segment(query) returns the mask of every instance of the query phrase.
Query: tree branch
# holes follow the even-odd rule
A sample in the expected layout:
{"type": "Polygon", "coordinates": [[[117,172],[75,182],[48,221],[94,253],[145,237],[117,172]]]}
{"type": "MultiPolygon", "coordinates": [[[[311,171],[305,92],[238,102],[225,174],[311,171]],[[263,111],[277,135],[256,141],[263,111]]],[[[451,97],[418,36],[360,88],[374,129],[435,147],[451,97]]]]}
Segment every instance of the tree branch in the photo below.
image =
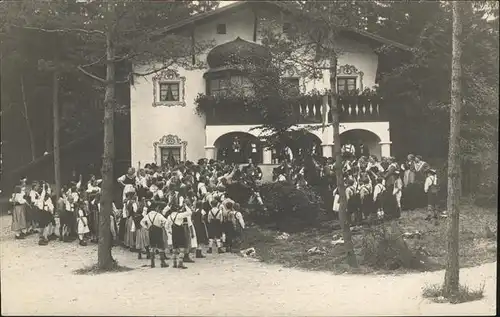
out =
{"type": "Polygon", "coordinates": [[[86,75],[100,82],[105,83],[106,81],[106,80],[83,69],[82,66],[79,66],[76,68],[86,75]]]}
{"type": "Polygon", "coordinates": [[[106,56],[106,54],[104,54],[104,55],[100,57],[97,61],[87,64],[83,65],[78,66],[84,68],[86,67],[89,67],[97,64],[101,62],[106,56]]]}
{"type": "Polygon", "coordinates": [[[131,75],[142,76],[147,76],[153,74],[154,74],[161,71],[166,69],[172,66],[174,63],[172,62],[171,64],[165,65],[158,69],[155,69],[151,71],[144,73],[140,73],[132,72],[131,75]]]}
{"type": "Polygon", "coordinates": [[[36,27],[22,26],[18,26],[14,25],[14,27],[26,29],[35,30],[48,33],[61,33],[78,32],[88,34],[96,34],[104,36],[106,34],[102,31],[98,30],[89,30],[77,28],[57,29],[47,29],[36,27]]]}

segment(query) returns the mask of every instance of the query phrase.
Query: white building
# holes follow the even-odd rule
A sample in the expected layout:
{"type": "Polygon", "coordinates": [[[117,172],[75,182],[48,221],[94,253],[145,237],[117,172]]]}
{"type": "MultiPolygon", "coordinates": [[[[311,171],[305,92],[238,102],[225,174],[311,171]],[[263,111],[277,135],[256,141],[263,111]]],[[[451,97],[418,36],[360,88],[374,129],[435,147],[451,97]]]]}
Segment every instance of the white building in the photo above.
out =
{"type": "MultiPolygon", "coordinates": [[[[229,119],[221,114],[213,116],[201,116],[196,113],[195,99],[199,93],[208,93],[220,87],[221,83],[217,76],[216,65],[207,64],[206,68],[196,70],[172,69],[144,78],[136,78],[131,90],[131,166],[153,162],[160,164],[170,156],[185,160],[195,161],[201,158],[218,158],[222,146],[227,146],[228,136],[238,135],[242,136],[247,135],[259,136],[259,132],[251,129],[259,125],[258,122],[251,122],[243,116],[234,116],[229,119]]],[[[200,59],[207,60],[207,55],[220,55],[234,47],[244,51],[246,47],[253,47],[260,44],[260,17],[265,13],[256,2],[237,2],[211,12],[192,17],[171,27],[168,32],[192,32],[193,40],[213,40],[217,44],[200,59]]],[[[341,33],[339,44],[342,52],[338,60],[337,89],[358,89],[371,88],[376,85],[376,80],[379,70],[379,58],[374,49],[377,45],[386,44],[397,46],[404,50],[404,46],[363,31],[348,31],[341,33]]],[[[368,105],[352,105],[343,107],[341,117],[341,134],[363,140],[363,143],[370,153],[379,156],[391,156],[391,142],[388,122],[383,115],[382,105],[376,103],[368,105]]],[[[324,157],[332,157],[333,141],[333,131],[331,126],[323,130],[319,129],[312,131],[324,157]]],[[[321,90],[330,87],[330,74],[326,70],[321,79],[309,80],[302,78],[292,78],[305,92],[315,89],[321,90]]],[[[258,163],[265,165],[276,163],[272,151],[258,147],[256,155],[258,163]]],[[[326,117],[321,112],[321,106],[311,106],[302,110],[318,120],[312,122],[319,126],[326,117]]]]}

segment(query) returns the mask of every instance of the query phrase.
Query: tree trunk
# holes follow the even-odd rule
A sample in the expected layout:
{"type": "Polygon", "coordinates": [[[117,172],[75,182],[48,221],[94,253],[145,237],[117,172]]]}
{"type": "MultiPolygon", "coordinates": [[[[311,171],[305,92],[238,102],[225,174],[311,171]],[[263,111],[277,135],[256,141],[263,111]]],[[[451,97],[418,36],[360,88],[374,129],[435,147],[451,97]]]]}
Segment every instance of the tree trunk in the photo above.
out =
{"type": "Polygon", "coordinates": [[[452,2],[453,21],[452,38],[452,59],[451,92],[450,127],[448,162],[448,184],[447,209],[449,216],[447,226],[448,241],[447,248],[447,259],[444,284],[444,293],[445,297],[450,298],[456,296],[459,291],[459,212],[460,190],[460,145],[459,141],[460,129],[462,95],[461,90],[461,75],[462,77],[461,64],[462,47],[461,36],[462,32],[461,9],[460,2],[452,2]]]}
{"type": "Polygon", "coordinates": [[[57,70],[53,72],[53,147],[54,169],[55,190],[56,202],[57,202],[59,198],[61,191],[61,174],[60,157],[59,132],[60,126],[59,103],[59,73],[57,70]]]}
{"type": "Polygon", "coordinates": [[[35,146],[35,142],[29,118],[28,111],[27,100],[25,91],[24,78],[22,74],[21,77],[21,88],[23,103],[24,108],[24,112],[23,114],[25,119],[28,132],[30,145],[31,155],[31,159],[33,162],[36,158],[35,146]]]}
{"type": "Polygon", "coordinates": [[[100,204],[99,225],[98,262],[98,268],[102,270],[110,270],[113,266],[113,259],[111,253],[112,243],[111,239],[110,222],[114,189],[114,174],[113,170],[114,154],[114,118],[115,96],[115,68],[114,63],[115,53],[114,42],[113,44],[115,8],[112,0],[107,0],[107,19],[106,42],[106,86],[104,104],[104,148],[102,168],[102,192],[100,204]]]}
{"type": "Polygon", "coordinates": [[[335,159],[335,169],[338,193],[339,193],[339,220],[342,230],[347,261],[350,266],[356,268],[358,265],[354,249],[350,228],[350,224],[347,218],[346,212],[347,200],[342,169],[343,165],[341,152],[340,131],[339,113],[337,103],[336,89],[337,59],[334,57],[331,69],[331,75],[334,80],[331,88],[332,92],[332,102],[331,107],[333,131],[334,146],[333,151],[333,155],[335,159]]]}

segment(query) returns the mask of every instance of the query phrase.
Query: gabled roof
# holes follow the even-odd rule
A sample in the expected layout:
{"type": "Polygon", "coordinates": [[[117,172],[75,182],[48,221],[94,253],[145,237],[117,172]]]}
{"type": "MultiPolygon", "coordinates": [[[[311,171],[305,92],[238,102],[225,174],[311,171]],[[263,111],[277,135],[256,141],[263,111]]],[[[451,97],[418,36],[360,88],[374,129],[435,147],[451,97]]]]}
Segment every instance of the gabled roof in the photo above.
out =
{"type": "MultiPolygon", "coordinates": [[[[160,30],[154,35],[157,36],[163,35],[177,31],[194,24],[199,24],[205,22],[211,18],[215,18],[222,14],[237,11],[252,3],[256,3],[258,2],[246,1],[239,1],[217,9],[207,12],[198,14],[178,22],[160,30]]],[[[354,33],[377,42],[395,47],[405,51],[412,51],[412,48],[406,45],[380,36],[363,30],[352,28],[347,28],[343,31],[354,33]]],[[[282,7],[277,5],[275,1],[258,1],[262,3],[274,5],[278,8],[283,9],[282,7]]]]}

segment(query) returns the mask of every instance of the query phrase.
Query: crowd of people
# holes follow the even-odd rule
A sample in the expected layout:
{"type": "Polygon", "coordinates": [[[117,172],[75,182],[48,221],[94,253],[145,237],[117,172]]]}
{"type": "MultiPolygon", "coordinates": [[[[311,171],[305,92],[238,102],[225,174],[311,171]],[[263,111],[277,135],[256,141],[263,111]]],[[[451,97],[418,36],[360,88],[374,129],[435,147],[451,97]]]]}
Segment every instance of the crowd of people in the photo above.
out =
{"type": "MultiPolygon", "coordinates": [[[[173,254],[173,267],[186,269],[185,262],[192,262],[191,253],[197,258],[204,258],[203,249],[208,253],[232,252],[238,249],[245,223],[241,207],[253,203],[265,209],[259,189],[263,171],[249,160],[249,164],[243,166],[210,160],[200,159],[197,163],[173,161],[162,166],[147,164],[143,167],[129,168],[127,173],[118,178],[117,183],[123,188],[121,197],[113,202],[109,233],[114,245],[120,245],[138,254],[138,259],[151,259],[151,267],[155,267],[155,254],[160,256],[161,267],[168,267],[166,254],[173,254]]],[[[360,224],[365,220],[399,218],[402,210],[411,210],[428,205],[429,218],[438,218],[437,202],[438,184],[436,173],[421,157],[410,154],[405,162],[399,163],[392,157],[379,160],[374,156],[356,156],[352,153],[344,152],[343,169],[348,218],[352,224],[360,224]]],[[[86,246],[89,240],[94,243],[98,242],[101,187],[102,181],[91,174],[84,187],[82,176],[63,187],[57,199],[50,185],[43,181],[34,181],[29,188],[26,178],[22,179],[12,195],[12,227],[16,239],[24,239],[27,235],[39,233],[39,245],[45,245],[54,240],[69,242],[77,240],[81,246],[86,246]]],[[[332,158],[324,158],[308,155],[293,159],[284,159],[280,165],[273,170],[273,182],[292,182],[297,189],[316,188],[323,198],[326,210],[339,211],[339,196],[332,158]]]]}
{"type": "MultiPolygon", "coordinates": [[[[120,245],[138,254],[140,260],[144,255],[151,260],[151,266],[155,267],[155,255],[159,254],[162,267],[168,267],[166,253],[173,253],[173,267],[186,269],[185,262],[193,262],[190,253],[194,251],[196,259],[206,257],[201,250],[206,247],[206,253],[219,253],[236,251],[245,225],[241,205],[231,197],[239,197],[237,191],[231,195],[230,185],[236,182],[243,184],[250,190],[247,197],[259,204],[263,204],[257,189],[257,182],[263,177],[260,168],[251,163],[241,168],[237,165],[201,159],[197,164],[187,162],[163,165],[148,164],[141,168],[129,168],[128,172],[117,179],[118,184],[124,188],[119,202],[113,202],[113,210],[110,233],[115,245],[120,245]]],[[[94,176],[90,176],[86,186],[82,186],[82,176],[77,180],[72,181],[69,186],[62,188],[58,201],[47,182],[35,182],[28,188],[26,179],[21,179],[21,184],[17,186],[11,200],[13,204],[12,217],[12,229],[17,240],[39,231],[39,245],[47,245],[49,241],[58,239],[67,243],[78,239],[80,246],[86,246],[89,240],[94,243],[98,241],[101,181],[94,176]],[[56,218],[59,219],[59,236],[56,235],[56,218]]]]}
{"type": "MultiPolygon", "coordinates": [[[[391,219],[400,217],[402,210],[413,210],[427,206],[428,212],[428,219],[438,218],[438,196],[439,186],[436,170],[431,168],[420,156],[409,154],[405,162],[397,162],[394,157],[383,158],[379,160],[376,156],[356,156],[354,152],[343,151],[343,166],[342,166],[347,203],[347,213],[351,224],[359,224],[366,220],[377,218],[391,219]]],[[[340,205],[340,199],[335,172],[335,164],[334,159],[309,156],[305,159],[301,158],[291,159],[291,163],[286,159],[273,171],[274,181],[293,181],[298,188],[303,188],[307,186],[316,187],[322,195],[326,210],[332,210],[338,212],[340,205]]]]}

